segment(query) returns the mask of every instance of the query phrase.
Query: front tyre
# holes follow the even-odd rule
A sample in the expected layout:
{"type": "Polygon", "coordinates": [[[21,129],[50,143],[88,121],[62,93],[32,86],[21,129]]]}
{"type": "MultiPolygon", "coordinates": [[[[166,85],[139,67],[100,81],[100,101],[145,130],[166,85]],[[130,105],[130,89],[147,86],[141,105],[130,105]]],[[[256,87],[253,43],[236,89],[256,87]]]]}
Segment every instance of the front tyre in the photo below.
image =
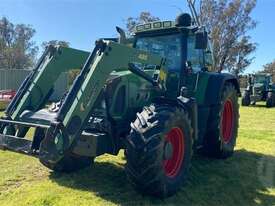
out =
{"type": "Polygon", "coordinates": [[[249,91],[244,91],[244,93],[242,97],[242,106],[249,106],[251,102],[250,100],[250,96],[249,91]]]}
{"type": "Polygon", "coordinates": [[[136,189],[142,193],[164,198],[165,197],[173,195],[180,187],[186,178],[190,165],[192,154],[192,146],[193,144],[191,123],[187,113],[183,109],[167,105],[152,105],[149,107],[145,107],[143,111],[137,114],[137,118],[135,122],[131,124],[132,129],[130,134],[127,139],[126,152],[125,151],[127,161],[126,166],[126,172],[129,179],[136,189]]]}

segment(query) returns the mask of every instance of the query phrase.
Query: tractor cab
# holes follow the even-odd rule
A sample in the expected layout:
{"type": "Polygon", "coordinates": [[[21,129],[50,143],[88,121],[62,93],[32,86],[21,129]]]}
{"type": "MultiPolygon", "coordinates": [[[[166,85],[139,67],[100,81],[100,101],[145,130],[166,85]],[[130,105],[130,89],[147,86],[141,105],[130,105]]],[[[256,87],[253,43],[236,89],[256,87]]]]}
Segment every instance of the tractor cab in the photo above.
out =
{"type": "Polygon", "coordinates": [[[271,75],[270,74],[266,74],[262,73],[263,74],[255,74],[253,80],[254,83],[259,84],[269,85],[272,81],[271,79],[271,75]]]}
{"type": "Polygon", "coordinates": [[[161,56],[165,59],[165,65],[160,71],[159,80],[167,90],[167,95],[173,98],[179,95],[181,86],[187,86],[190,93],[196,89],[196,82],[199,75],[203,72],[212,70],[213,64],[213,60],[210,42],[208,40],[207,32],[202,28],[194,24],[189,14],[184,13],[177,17],[175,21],[167,21],[146,23],[146,24],[136,26],[134,36],[134,47],[137,49],[161,56]]]}

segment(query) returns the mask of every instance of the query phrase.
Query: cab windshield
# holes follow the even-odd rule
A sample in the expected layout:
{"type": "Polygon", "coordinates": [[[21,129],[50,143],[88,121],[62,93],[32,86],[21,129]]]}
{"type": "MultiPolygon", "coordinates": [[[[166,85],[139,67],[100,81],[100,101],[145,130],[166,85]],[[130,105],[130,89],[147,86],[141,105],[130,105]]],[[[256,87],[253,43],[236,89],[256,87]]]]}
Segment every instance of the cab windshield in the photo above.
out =
{"type": "Polygon", "coordinates": [[[259,76],[255,76],[254,82],[257,83],[265,83],[266,79],[266,77],[265,76],[257,75],[259,76]]]}
{"type": "Polygon", "coordinates": [[[145,51],[154,54],[158,55],[162,57],[166,58],[166,63],[167,67],[169,70],[180,71],[181,65],[181,39],[179,34],[174,34],[172,35],[159,36],[149,37],[140,37],[137,39],[136,46],[137,49],[145,51]]]}

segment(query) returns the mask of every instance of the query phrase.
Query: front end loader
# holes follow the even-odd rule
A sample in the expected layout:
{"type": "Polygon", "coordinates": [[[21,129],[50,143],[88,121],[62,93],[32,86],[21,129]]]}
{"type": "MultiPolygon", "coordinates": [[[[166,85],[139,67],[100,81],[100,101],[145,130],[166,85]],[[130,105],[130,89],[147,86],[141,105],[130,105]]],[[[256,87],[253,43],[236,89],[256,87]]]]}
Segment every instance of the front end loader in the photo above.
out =
{"type": "MultiPolygon", "coordinates": [[[[111,74],[115,67],[123,73],[123,68],[127,68],[130,62],[147,63],[160,67],[162,63],[162,58],[153,55],[149,55],[142,51],[138,51],[132,48],[114,42],[101,40],[96,43],[94,51],[90,54],[85,52],[68,48],[50,46],[43,55],[35,70],[30,74],[22,85],[15,97],[5,112],[6,116],[0,120],[1,124],[1,139],[2,147],[32,155],[38,155],[41,162],[50,168],[54,170],[66,154],[76,151],[86,156],[95,156],[100,154],[100,149],[104,153],[109,151],[114,154],[119,150],[113,145],[109,147],[105,146],[107,151],[96,146],[101,142],[111,144],[112,140],[103,133],[92,134],[88,132],[90,121],[95,121],[92,116],[93,108],[98,104],[106,104],[104,96],[107,92],[112,93],[114,88],[107,88],[121,84],[128,85],[127,81],[116,75],[111,74]],[[53,91],[54,83],[62,72],[81,67],[83,65],[81,72],[75,81],[63,102],[61,107],[55,112],[45,109],[48,100],[53,91]],[[33,141],[24,138],[31,127],[35,129],[33,141]],[[85,136],[83,142],[75,140],[81,136],[85,136]],[[85,152],[90,143],[93,149],[86,153],[85,152]],[[105,88],[106,81],[112,82],[105,88]],[[122,55],[123,59],[118,57],[122,55]]],[[[114,105],[114,109],[120,116],[124,109],[123,102],[118,102],[123,105],[114,105]]],[[[123,97],[130,90],[122,87],[122,90],[114,91],[123,97]]],[[[142,81],[139,82],[142,87],[142,81]]]]}
{"type": "Polygon", "coordinates": [[[237,99],[240,91],[237,79],[230,74],[210,72],[213,66],[211,47],[209,43],[207,33],[199,24],[195,24],[189,14],[182,14],[174,21],[161,21],[138,25],[135,32],[131,38],[127,39],[122,29],[117,28],[120,34],[120,39],[101,39],[97,41],[94,50],[90,53],[69,48],[49,46],[45,52],[34,70],[23,83],[0,121],[0,144],[2,148],[38,157],[42,164],[55,171],[70,172],[89,166],[95,157],[106,153],[116,155],[120,149],[124,149],[127,162],[125,166],[126,174],[135,188],[142,193],[162,197],[173,195],[180,188],[187,176],[193,152],[199,151],[203,154],[218,158],[227,158],[233,154],[237,136],[239,112],[237,99]],[[78,68],[82,68],[80,73],[63,99],[52,107],[47,107],[49,98],[54,88],[54,83],[61,73],[78,68]],[[34,131],[32,137],[28,136],[30,129],[34,131]]]}

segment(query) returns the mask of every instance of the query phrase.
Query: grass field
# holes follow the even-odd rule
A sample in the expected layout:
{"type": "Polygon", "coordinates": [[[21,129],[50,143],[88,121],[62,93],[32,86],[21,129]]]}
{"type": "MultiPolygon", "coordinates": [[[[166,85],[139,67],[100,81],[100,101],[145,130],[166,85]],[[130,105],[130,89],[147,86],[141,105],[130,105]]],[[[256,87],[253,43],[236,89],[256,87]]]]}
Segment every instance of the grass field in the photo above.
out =
{"type": "Polygon", "coordinates": [[[76,173],[63,175],[51,172],[40,164],[37,159],[10,152],[6,152],[0,151],[0,206],[8,206],[12,205],[17,206],[55,205],[59,206],[104,205],[172,205],[202,206],[204,205],[219,206],[221,205],[226,206],[245,205],[254,206],[270,206],[275,205],[275,109],[267,109],[262,105],[252,107],[241,107],[240,114],[241,112],[239,135],[235,155],[231,158],[224,161],[205,158],[198,156],[194,157],[190,175],[184,188],[176,195],[165,200],[159,200],[152,198],[142,196],[134,191],[126,179],[123,167],[125,161],[123,157],[123,152],[117,157],[107,155],[97,158],[94,166],[76,173]]]}

